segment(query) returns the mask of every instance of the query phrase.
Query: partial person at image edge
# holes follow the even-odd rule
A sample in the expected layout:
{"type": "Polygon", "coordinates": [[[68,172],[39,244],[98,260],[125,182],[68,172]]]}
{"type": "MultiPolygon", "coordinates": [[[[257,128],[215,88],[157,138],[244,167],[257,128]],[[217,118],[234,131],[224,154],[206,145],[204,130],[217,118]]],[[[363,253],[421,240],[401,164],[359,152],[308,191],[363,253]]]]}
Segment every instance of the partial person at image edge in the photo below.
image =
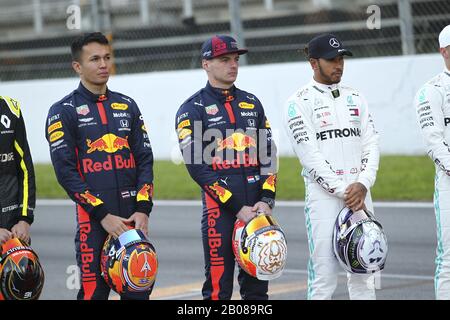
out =
{"type": "Polygon", "coordinates": [[[439,51],[444,61],[444,70],[423,85],[417,93],[414,99],[414,106],[416,110],[417,122],[426,145],[428,155],[434,161],[436,170],[435,181],[434,206],[437,228],[436,270],[434,279],[436,299],[443,300],[450,300],[450,145],[450,25],[447,25],[440,33],[438,39],[439,47],[439,51]]]}
{"type": "Polygon", "coordinates": [[[36,190],[34,168],[32,159],[28,143],[23,115],[18,101],[12,98],[4,96],[0,96],[0,114],[1,118],[0,129],[0,148],[2,172],[0,179],[0,200],[1,206],[0,229],[0,245],[13,237],[17,237],[30,244],[30,227],[34,220],[34,213],[36,198],[36,190]]]}

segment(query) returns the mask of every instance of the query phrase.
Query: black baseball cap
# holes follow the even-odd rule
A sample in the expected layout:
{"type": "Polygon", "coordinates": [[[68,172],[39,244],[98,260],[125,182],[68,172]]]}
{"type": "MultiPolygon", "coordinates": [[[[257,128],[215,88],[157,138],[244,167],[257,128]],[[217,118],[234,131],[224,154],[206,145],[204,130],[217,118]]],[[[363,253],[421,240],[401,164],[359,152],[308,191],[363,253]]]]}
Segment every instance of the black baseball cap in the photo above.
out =
{"type": "Polygon", "coordinates": [[[308,44],[308,58],[317,58],[332,59],[339,55],[344,55],[353,56],[353,53],[349,50],[343,47],[342,41],[338,40],[336,36],[332,34],[322,34],[313,38],[308,44]]]}
{"type": "Polygon", "coordinates": [[[201,51],[202,59],[206,59],[209,60],[223,55],[232,53],[245,54],[249,51],[243,48],[238,48],[237,42],[233,37],[225,35],[217,35],[207,40],[203,43],[201,51]]]}

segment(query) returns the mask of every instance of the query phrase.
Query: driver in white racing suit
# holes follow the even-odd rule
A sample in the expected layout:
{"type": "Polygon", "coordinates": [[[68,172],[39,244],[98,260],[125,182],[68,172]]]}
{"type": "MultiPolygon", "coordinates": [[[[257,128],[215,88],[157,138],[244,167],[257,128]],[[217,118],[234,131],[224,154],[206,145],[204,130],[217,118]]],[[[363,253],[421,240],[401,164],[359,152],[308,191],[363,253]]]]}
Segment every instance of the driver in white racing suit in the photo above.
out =
{"type": "Polygon", "coordinates": [[[428,154],[434,162],[436,168],[435,183],[434,204],[437,227],[437,238],[435,282],[435,289],[436,299],[450,300],[450,145],[450,25],[447,25],[441,32],[439,36],[440,53],[444,59],[445,65],[444,70],[425,84],[417,93],[414,102],[416,110],[417,120],[427,147],[428,154]]]}
{"type": "MultiPolygon", "coordinates": [[[[373,213],[373,208],[369,189],[374,185],[379,161],[378,135],[374,127],[365,99],[357,90],[340,85],[344,64],[343,55],[352,55],[333,34],[323,34],[312,39],[305,50],[314,73],[314,78],[310,83],[296,91],[288,100],[283,110],[283,123],[295,151],[303,167],[302,174],[304,178],[306,191],[305,206],[305,215],[310,257],[308,265],[308,299],[331,299],[337,285],[338,273],[343,271],[333,253],[332,242],[333,230],[337,215],[345,205],[355,211],[365,207],[373,213]]],[[[374,276],[347,273],[350,299],[375,299],[374,276]]]]}

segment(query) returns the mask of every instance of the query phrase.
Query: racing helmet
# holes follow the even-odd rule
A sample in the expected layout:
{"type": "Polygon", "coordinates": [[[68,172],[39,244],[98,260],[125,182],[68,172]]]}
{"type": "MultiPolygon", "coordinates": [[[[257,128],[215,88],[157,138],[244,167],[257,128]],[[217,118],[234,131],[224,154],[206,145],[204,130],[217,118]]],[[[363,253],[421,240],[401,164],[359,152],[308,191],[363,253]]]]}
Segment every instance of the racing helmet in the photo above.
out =
{"type": "Polygon", "coordinates": [[[0,300],[37,300],[41,293],[44,283],[44,272],[37,255],[29,245],[24,241],[18,238],[12,238],[4,243],[1,247],[0,268],[0,300]]]}
{"type": "Polygon", "coordinates": [[[261,214],[255,217],[246,224],[239,219],[235,222],[232,239],[232,244],[234,255],[239,266],[250,275],[260,280],[271,280],[280,276],[285,266],[287,257],[287,245],[284,233],[275,219],[271,215],[261,214]]]}
{"type": "Polygon", "coordinates": [[[374,217],[372,213],[367,210],[362,210],[354,212],[345,206],[338,215],[333,232],[333,245],[334,253],[341,266],[350,273],[371,273],[382,270],[383,271],[388,252],[387,238],[380,223],[374,217]]]}
{"type": "Polygon", "coordinates": [[[150,292],[156,278],[158,266],[158,262],[156,252],[154,247],[141,230],[135,229],[131,229],[121,234],[117,239],[110,235],[108,236],[104,244],[101,255],[101,266],[102,276],[111,289],[120,294],[150,292]]]}

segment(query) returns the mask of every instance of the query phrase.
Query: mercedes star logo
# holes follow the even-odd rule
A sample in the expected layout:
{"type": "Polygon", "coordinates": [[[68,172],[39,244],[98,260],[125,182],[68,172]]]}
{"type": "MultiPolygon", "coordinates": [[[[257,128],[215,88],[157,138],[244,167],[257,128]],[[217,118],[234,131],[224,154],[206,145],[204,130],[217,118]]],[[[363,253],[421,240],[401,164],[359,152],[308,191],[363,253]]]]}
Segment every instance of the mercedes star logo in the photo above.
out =
{"type": "Polygon", "coordinates": [[[336,38],[331,38],[329,41],[330,46],[332,46],[333,48],[337,48],[341,45],[340,44],[336,38]]]}

